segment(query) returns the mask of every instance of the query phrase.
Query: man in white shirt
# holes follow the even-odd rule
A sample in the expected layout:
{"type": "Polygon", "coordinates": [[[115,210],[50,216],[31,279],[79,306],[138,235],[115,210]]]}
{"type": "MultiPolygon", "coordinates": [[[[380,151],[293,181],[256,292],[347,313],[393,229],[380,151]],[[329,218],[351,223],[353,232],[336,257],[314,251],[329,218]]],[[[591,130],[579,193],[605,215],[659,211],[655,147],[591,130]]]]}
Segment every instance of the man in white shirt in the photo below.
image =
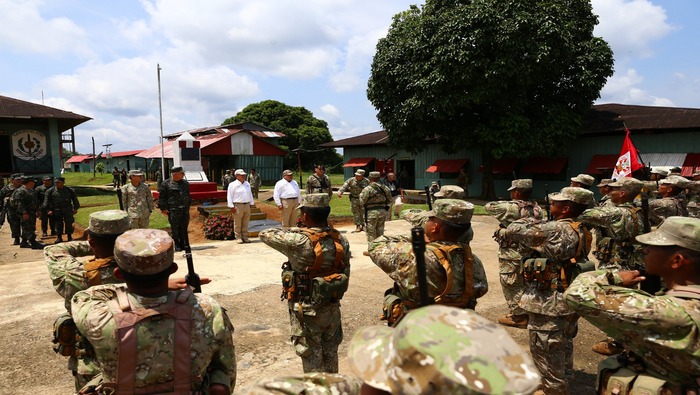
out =
{"type": "Polygon", "coordinates": [[[280,210],[282,210],[282,227],[290,227],[295,226],[295,212],[297,207],[301,201],[300,189],[297,183],[293,178],[293,172],[290,170],[284,170],[282,176],[284,177],[276,183],[273,195],[274,200],[280,210]]]}
{"type": "Polygon", "coordinates": [[[234,172],[235,180],[229,184],[227,191],[227,204],[234,216],[234,231],[239,243],[250,243],[248,236],[248,225],[251,213],[251,207],[255,205],[250,185],[246,180],[246,174],[244,170],[239,169],[234,172]]]}

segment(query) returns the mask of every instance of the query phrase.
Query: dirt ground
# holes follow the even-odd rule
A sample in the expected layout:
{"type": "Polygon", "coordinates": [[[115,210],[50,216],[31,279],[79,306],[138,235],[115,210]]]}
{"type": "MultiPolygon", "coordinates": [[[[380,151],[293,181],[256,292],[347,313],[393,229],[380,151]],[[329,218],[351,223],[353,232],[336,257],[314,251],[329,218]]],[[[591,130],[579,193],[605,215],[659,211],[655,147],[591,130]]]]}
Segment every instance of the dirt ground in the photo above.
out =
{"type": "MultiPolygon", "coordinates": [[[[0,231],[0,280],[4,290],[0,295],[0,394],[72,394],[72,380],[66,367],[66,359],[52,352],[51,329],[54,320],[63,310],[63,300],[53,289],[44,264],[42,252],[10,246],[9,228],[6,224],[0,231]]],[[[237,394],[263,377],[297,374],[302,372],[300,359],[295,355],[288,341],[289,325],[286,303],[280,301],[280,287],[274,279],[251,290],[238,293],[221,292],[212,294],[228,311],[235,328],[234,339],[238,363],[237,394]]],[[[383,324],[379,319],[383,292],[392,282],[361,253],[366,247],[363,234],[351,234],[350,220],[342,220],[338,226],[351,242],[351,249],[354,253],[351,285],[343,301],[342,311],[345,340],[341,345],[340,373],[350,373],[346,355],[348,342],[359,327],[383,324]]],[[[490,237],[497,224],[493,218],[478,216],[472,220],[476,235],[471,247],[486,265],[490,291],[479,302],[476,311],[493,321],[507,312],[497,276],[496,244],[490,237]]],[[[571,394],[593,394],[596,367],[602,357],[590,351],[590,346],[602,338],[602,333],[581,319],[578,335],[575,340],[575,379],[571,386],[571,394]]],[[[201,230],[202,219],[194,210],[190,228],[190,237],[194,248],[204,241],[201,230]]],[[[527,348],[527,330],[506,328],[517,342],[527,348]]],[[[266,252],[267,247],[255,240],[243,247],[235,243],[235,248],[251,248],[250,252],[266,252]]],[[[259,204],[272,220],[280,213],[274,206],[259,204]]],[[[403,221],[391,221],[392,229],[409,229],[403,221]]],[[[221,243],[199,248],[215,251],[221,243]]],[[[230,281],[235,282],[244,280],[236,277],[246,275],[237,273],[230,281]]],[[[235,251],[228,262],[236,265],[235,251]]]]}

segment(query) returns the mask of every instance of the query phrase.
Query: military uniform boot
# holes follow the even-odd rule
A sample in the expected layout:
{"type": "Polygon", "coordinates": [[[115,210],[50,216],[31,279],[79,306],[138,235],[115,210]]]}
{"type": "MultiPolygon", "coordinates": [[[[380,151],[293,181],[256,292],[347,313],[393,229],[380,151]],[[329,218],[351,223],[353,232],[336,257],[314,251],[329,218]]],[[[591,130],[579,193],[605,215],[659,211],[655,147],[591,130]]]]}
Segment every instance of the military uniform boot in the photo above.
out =
{"type": "Polygon", "coordinates": [[[55,242],[55,244],[60,243],[64,242],[63,241],[62,236],[58,236],[55,242]]]}
{"type": "Polygon", "coordinates": [[[30,243],[30,247],[33,249],[38,250],[42,249],[46,246],[44,244],[36,241],[37,240],[32,240],[30,243]]]}
{"type": "Polygon", "coordinates": [[[592,351],[602,355],[610,356],[619,354],[624,351],[624,347],[619,343],[611,339],[605,339],[596,344],[592,347],[592,351]]]}
{"type": "Polygon", "coordinates": [[[73,235],[69,234],[67,236],[67,241],[69,241],[69,242],[73,240],[72,236],[73,235]]]}
{"type": "Polygon", "coordinates": [[[20,239],[19,237],[15,237],[12,245],[20,245],[20,239]]]}
{"type": "Polygon", "coordinates": [[[27,240],[21,240],[23,241],[19,244],[20,248],[31,248],[31,246],[27,240]]]}
{"type": "Polygon", "coordinates": [[[508,314],[508,315],[501,317],[498,321],[501,325],[514,327],[522,329],[526,329],[528,324],[528,316],[525,314],[518,315],[508,314]]]}

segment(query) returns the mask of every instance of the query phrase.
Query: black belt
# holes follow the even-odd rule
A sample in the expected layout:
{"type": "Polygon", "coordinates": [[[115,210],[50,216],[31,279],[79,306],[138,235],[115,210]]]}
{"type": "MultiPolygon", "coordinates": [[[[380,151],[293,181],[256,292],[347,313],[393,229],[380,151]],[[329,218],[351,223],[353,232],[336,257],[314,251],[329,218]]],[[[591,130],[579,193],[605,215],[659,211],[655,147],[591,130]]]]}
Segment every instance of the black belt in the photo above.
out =
{"type": "Polygon", "coordinates": [[[298,197],[292,197],[290,198],[282,198],[282,200],[292,200],[290,199],[298,200],[298,197]]]}
{"type": "Polygon", "coordinates": [[[386,207],[388,206],[374,206],[372,207],[367,207],[367,210],[378,210],[383,209],[381,210],[386,210],[386,207]]]}
{"type": "Polygon", "coordinates": [[[234,202],[234,204],[250,204],[247,202],[234,202]]]}

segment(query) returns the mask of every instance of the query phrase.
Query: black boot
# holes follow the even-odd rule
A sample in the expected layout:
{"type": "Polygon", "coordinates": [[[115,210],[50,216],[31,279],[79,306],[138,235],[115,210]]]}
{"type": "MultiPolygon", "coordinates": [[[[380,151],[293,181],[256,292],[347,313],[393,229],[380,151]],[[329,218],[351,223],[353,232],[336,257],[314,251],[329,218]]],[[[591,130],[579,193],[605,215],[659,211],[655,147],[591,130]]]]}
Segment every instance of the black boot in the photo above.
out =
{"type": "Polygon", "coordinates": [[[69,234],[67,236],[67,241],[69,241],[69,242],[73,240],[72,236],[73,235],[69,234]]]}
{"type": "Polygon", "coordinates": [[[21,240],[23,241],[19,244],[20,248],[31,248],[31,246],[27,240],[25,239],[26,240],[21,240]]]}
{"type": "Polygon", "coordinates": [[[30,243],[30,247],[35,250],[39,250],[44,248],[45,246],[44,244],[36,241],[37,240],[32,240],[30,243]]]}
{"type": "Polygon", "coordinates": [[[20,245],[20,239],[19,237],[15,237],[14,240],[13,244],[11,245],[20,245]]]}
{"type": "Polygon", "coordinates": [[[59,235],[56,240],[54,244],[61,243],[63,242],[62,236],[60,235],[59,235]]]}

